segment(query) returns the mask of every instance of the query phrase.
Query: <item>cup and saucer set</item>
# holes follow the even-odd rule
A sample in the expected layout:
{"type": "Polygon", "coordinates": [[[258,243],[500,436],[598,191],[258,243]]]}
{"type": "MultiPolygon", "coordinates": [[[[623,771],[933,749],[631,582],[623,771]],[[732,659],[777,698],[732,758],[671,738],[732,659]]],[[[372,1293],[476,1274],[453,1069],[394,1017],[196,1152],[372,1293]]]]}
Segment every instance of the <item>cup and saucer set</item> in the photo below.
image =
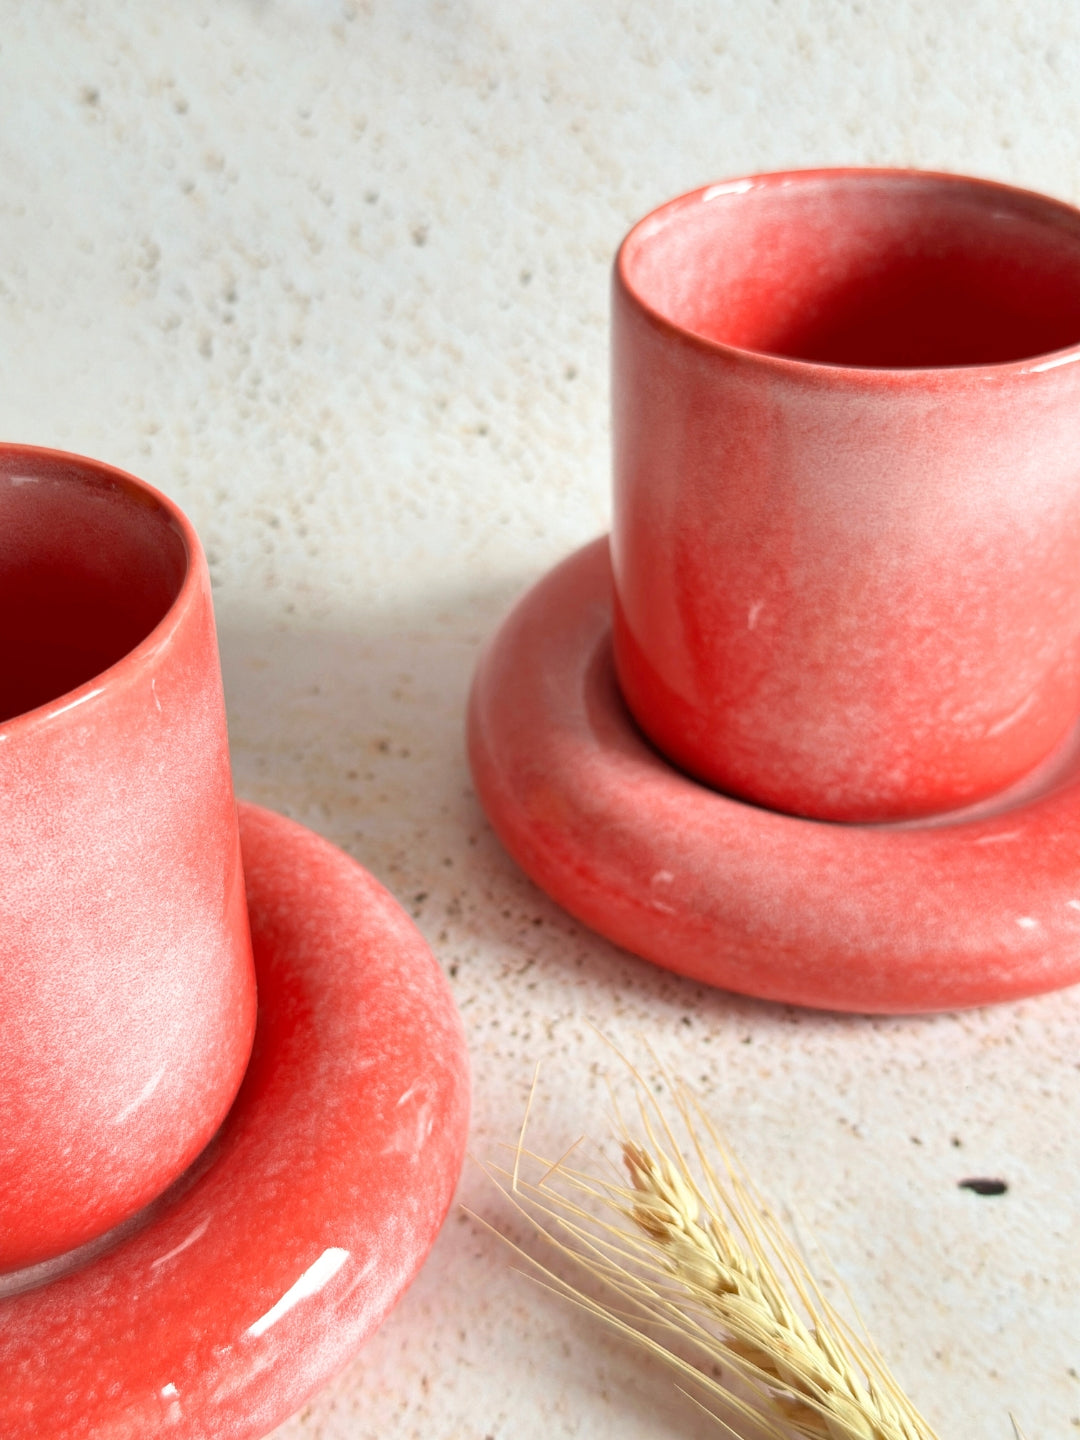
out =
{"type": "MultiPolygon", "coordinates": [[[[615,260],[613,301],[613,533],[568,558],[521,600],[480,658],[468,710],[468,750],[479,796],[505,846],[533,879],[587,925],[643,958],[715,986],[789,1003],[867,1013],[930,1011],[1013,999],[1080,980],[1080,212],[1044,197],[984,181],[907,171],[827,170],[760,176],[713,185],[665,204],[630,231],[615,260]]],[[[26,446],[0,448],[0,806],[0,1434],[7,1440],[265,1436],[353,1357],[419,1270],[451,1204],[467,1141],[469,1078],[463,1027],[440,967],[410,919],[372,875],[306,828],[234,798],[206,560],[191,525],[164,495],[101,462],[26,446]]]]}

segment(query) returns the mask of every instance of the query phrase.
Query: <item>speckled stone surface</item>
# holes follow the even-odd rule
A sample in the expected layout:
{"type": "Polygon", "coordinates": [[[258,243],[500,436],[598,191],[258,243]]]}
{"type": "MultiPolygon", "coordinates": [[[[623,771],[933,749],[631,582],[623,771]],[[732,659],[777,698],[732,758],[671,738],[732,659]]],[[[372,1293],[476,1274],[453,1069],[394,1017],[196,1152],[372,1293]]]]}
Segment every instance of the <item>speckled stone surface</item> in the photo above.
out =
{"type": "MultiPolygon", "coordinates": [[[[485,1156],[516,1133],[536,1059],[547,1059],[535,1139],[557,1154],[584,1130],[601,1131],[605,1055],[588,1022],[629,1046],[645,1035],[663,1061],[697,1083],[758,1181],[823,1246],[903,1380],[946,1437],[1011,1437],[1010,1408],[1032,1438],[1075,1434],[1080,1421],[1079,1219],[1080,993],[927,1020],[861,1020],[787,1010],[704,990],[628,957],[572,922],[526,880],[494,840],[471,789],[462,740],[464,702],[478,649],[519,592],[610,523],[607,382],[608,267],[619,238],[636,218],[672,194],[725,176],[800,164],[891,163],[966,170],[1080,200],[1080,15],[1068,1],[932,3],[567,4],[165,3],[154,6],[4,5],[0,47],[0,436],[92,453],[142,475],[178,500],[203,536],[214,575],[238,792],[313,826],[352,853],[407,904],[447,970],[468,1029],[474,1072],[473,1152],[485,1156]],[[983,1198],[957,1186],[972,1174],[1007,1179],[1007,1195],[983,1198]]],[[[352,1367],[279,1432],[279,1440],[529,1440],[708,1436],[710,1430],[660,1373],[516,1275],[498,1244],[469,1220],[453,1216],[416,1284],[352,1367]]],[[[487,1216],[503,1213],[477,1171],[467,1167],[460,1198],[487,1216]]]]}

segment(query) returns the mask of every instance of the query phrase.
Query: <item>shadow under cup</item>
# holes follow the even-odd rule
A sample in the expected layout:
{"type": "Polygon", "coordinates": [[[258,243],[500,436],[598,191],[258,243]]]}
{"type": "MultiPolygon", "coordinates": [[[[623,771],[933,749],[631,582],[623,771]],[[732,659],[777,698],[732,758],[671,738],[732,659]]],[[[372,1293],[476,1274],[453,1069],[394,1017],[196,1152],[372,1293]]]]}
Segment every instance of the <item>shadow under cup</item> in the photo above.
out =
{"type": "Polygon", "coordinates": [[[1080,212],[1042,196],[968,178],[897,171],[806,171],[727,182],[669,202],[630,231],[615,265],[613,330],[615,647],[621,687],[641,727],[674,762],[712,785],[784,811],[833,820],[885,820],[943,811],[997,792],[1027,772],[1061,740],[1080,710],[1080,333],[1080,212]]]}
{"type": "Polygon", "coordinates": [[[92,460],[24,447],[0,446],[0,1085],[0,1274],[48,1260],[102,1235],[162,1193],[204,1147],[226,1114],[243,1076],[254,1031],[255,990],[217,650],[205,559],[185,517],[149,486],[92,460]]]}

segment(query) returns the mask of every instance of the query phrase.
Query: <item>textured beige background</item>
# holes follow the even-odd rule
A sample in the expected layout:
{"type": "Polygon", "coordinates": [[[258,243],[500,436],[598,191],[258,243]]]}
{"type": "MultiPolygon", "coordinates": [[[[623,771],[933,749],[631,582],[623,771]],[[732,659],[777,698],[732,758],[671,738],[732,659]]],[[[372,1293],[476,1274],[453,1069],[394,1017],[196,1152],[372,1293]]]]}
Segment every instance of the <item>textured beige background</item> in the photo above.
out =
{"type": "MultiPolygon", "coordinates": [[[[204,536],[215,579],[239,792],[310,823],[368,865],[410,908],[450,973],[470,1033],[476,1084],[473,1149],[482,1156],[516,1132],[535,1060],[548,1059],[536,1137],[554,1149],[602,1126],[595,1023],[627,1046],[644,1033],[666,1063],[699,1083],[758,1180],[824,1245],[900,1375],[948,1437],[1009,1437],[1012,1407],[1033,1439],[1074,1435],[1080,1425],[1080,1222],[1077,1218],[1080,994],[932,1020],[870,1021],[804,1014],[700,990],[614,951],[554,908],[502,854],[473,798],[461,746],[461,712],[476,648],[518,591],[607,523],[606,311],[609,258],[628,224],[670,194],[735,173],[791,165],[871,161],[970,170],[1080,200],[1080,9],[1070,0],[801,0],[650,4],[526,0],[101,4],[2,2],[0,16],[0,435],[81,450],[133,469],[177,497],[204,536]],[[1005,1176],[1011,1191],[995,1201],[956,1188],[971,1173],[1005,1176]]],[[[353,1367],[280,1432],[280,1440],[550,1440],[554,1437],[705,1437],[710,1430],[656,1370],[518,1277],[490,1237],[455,1215],[416,1286],[353,1367]]],[[[470,1169],[461,1198],[493,1217],[500,1208],[470,1169]]]]}

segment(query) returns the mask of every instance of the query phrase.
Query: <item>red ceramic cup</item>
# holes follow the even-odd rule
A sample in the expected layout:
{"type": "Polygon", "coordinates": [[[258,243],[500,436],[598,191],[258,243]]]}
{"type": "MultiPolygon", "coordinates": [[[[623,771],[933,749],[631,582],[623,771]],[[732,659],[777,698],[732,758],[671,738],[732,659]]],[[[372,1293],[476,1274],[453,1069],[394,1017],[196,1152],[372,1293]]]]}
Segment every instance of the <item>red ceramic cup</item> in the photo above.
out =
{"type": "Polygon", "coordinates": [[[1012,783],[1050,752],[1080,712],[1080,212],[1048,198],[976,179],[902,171],[841,170],[765,175],[712,186],[672,201],[641,221],[624,240],[615,265],[613,335],[615,657],[622,691],[641,728],[674,763],[713,786],[785,812],[837,820],[875,820],[928,814],[974,801],[1012,783]]]}
{"type": "Polygon", "coordinates": [[[243,1076],[254,1031],[255,989],[217,649],[206,563],[189,523],[163,496],[131,477],[91,460],[44,450],[0,445],[0,1110],[0,1273],[50,1258],[102,1234],[162,1192],[203,1148],[225,1115],[243,1076]]]}

